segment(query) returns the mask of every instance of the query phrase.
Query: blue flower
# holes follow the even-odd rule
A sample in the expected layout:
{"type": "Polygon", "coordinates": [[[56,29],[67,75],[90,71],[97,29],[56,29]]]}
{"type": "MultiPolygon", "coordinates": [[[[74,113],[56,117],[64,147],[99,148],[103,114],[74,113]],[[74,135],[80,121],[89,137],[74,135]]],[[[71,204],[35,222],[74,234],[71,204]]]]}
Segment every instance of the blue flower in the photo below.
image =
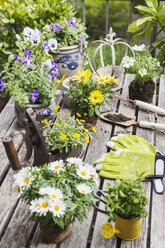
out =
{"type": "Polygon", "coordinates": [[[22,50],[24,52],[25,50],[25,54],[28,55],[33,55],[33,52],[27,48],[26,48],[22,50]]]}
{"type": "Polygon", "coordinates": [[[16,54],[14,54],[14,56],[17,60],[17,61],[22,63],[23,61],[19,58],[21,57],[16,54]]]}
{"type": "Polygon", "coordinates": [[[39,97],[38,94],[38,90],[33,90],[33,93],[28,94],[32,97],[30,97],[33,102],[35,102],[38,98],[39,97]]]}
{"type": "Polygon", "coordinates": [[[6,84],[4,84],[2,79],[0,79],[0,91],[3,92],[5,85],[6,84]]]}
{"type": "Polygon", "coordinates": [[[48,44],[47,43],[43,43],[42,46],[43,51],[44,49],[49,50],[50,48],[48,44]]]}
{"type": "Polygon", "coordinates": [[[83,45],[85,42],[85,40],[82,34],[77,40],[80,41],[83,45]]]}
{"type": "Polygon", "coordinates": [[[68,23],[71,27],[76,27],[77,26],[76,19],[74,18],[69,18],[68,23]]]}
{"type": "Polygon", "coordinates": [[[52,30],[59,31],[61,30],[61,27],[54,23],[49,24],[51,25],[52,30]]]}
{"type": "Polygon", "coordinates": [[[54,82],[54,78],[58,76],[59,75],[58,70],[56,73],[52,72],[48,73],[51,75],[52,79],[53,83],[54,82]]]}
{"type": "Polygon", "coordinates": [[[33,63],[32,64],[31,56],[26,54],[24,55],[25,59],[24,64],[29,66],[32,67],[33,63]]]}

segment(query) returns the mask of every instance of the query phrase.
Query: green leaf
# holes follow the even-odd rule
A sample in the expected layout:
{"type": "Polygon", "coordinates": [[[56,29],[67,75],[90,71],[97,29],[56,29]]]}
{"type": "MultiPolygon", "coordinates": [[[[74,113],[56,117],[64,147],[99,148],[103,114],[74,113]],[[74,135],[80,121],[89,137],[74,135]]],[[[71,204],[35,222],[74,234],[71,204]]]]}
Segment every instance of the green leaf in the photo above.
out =
{"type": "Polygon", "coordinates": [[[6,36],[8,34],[8,30],[5,30],[1,33],[6,36]]]}
{"type": "Polygon", "coordinates": [[[155,7],[153,3],[153,0],[145,0],[147,6],[153,8],[151,9],[155,10],[155,7]]]}
{"type": "Polygon", "coordinates": [[[152,17],[143,17],[131,23],[128,28],[128,32],[135,32],[140,30],[147,22],[148,21],[152,20],[154,18],[152,17]]]}
{"type": "Polygon", "coordinates": [[[159,11],[165,8],[165,3],[163,4],[158,7],[158,11],[159,11]]]}
{"type": "Polygon", "coordinates": [[[154,14],[155,12],[150,8],[140,5],[139,5],[135,7],[140,13],[147,13],[154,14]]]}
{"type": "Polygon", "coordinates": [[[133,39],[136,40],[137,40],[144,34],[145,30],[133,36],[133,39]]]}
{"type": "Polygon", "coordinates": [[[12,17],[12,19],[10,19],[10,23],[13,23],[11,24],[15,23],[15,21],[12,17]]]}
{"type": "Polygon", "coordinates": [[[11,21],[7,19],[2,19],[2,22],[5,23],[9,23],[11,21]]]}

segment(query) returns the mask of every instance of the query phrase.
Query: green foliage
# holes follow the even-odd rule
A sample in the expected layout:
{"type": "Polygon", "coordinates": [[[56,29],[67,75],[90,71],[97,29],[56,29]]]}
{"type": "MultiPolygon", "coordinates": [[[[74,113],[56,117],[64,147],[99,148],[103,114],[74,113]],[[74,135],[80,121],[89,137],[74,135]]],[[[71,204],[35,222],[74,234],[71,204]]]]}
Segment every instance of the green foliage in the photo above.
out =
{"type": "Polygon", "coordinates": [[[0,9],[0,25],[2,29],[0,40],[0,49],[5,53],[11,52],[11,50],[16,48],[15,46],[16,38],[15,34],[21,34],[23,30],[27,25],[31,28],[40,29],[45,25],[49,25],[51,22],[55,22],[58,20],[63,20],[64,18],[68,19],[73,16],[74,16],[75,12],[73,10],[72,5],[68,1],[64,0],[24,0],[20,1],[16,0],[11,0],[1,4],[0,9]]]}
{"type": "Polygon", "coordinates": [[[110,85],[114,82],[118,83],[118,81],[113,77],[104,74],[90,78],[92,74],[89,70],[88,68],[86,71],[79,71],[76,75],[72,77],[67,90],[68,95],[71,101],[69,107],[73,116],[76,113],[78,108],[80,114],[84,116],[95,116],[95,115],[99,116],[100,114],[99,108],[101,104],[101,103],[109,101],[110,91],[110,85]]]}
{"type": "Polygon", "coordinates": [[[110,222],[111,221],[115,221],[116,219],[116,215],[126,219],[131,219],[145,217],[147,216],[147,211],[143,208],[145,207],[147,203],[147,199],[145,190],[139,178],[133,180],[129,179],[117,180],[116,181],[114,185],[112,185],[108,183],[107,189],[108,193],[106,197],[105,196],[106,206],[106,210],[108,213],[110,222]]]}
{"type": "Polygon", "coordinates": [[[20,194],[21,198],[27,202],[29,206],[29,210],[32,214],[32,219],[40,223],[40,225],[52,230],[55,225],[57,225],[63,229],[69,224],[77,220],[81,222],[87,217],[87,212],[91,209],[93,200],[94,200],[96,179],[96,173],[95,169],[91,166],[81,161],[81,159],[71,158],[64,162],[63,160],[55,161],[49,164],[46,164],[39,168],[35,167],[28,167],[24,168],[14,175],[15,183],[17,190],[20,194]],[[81,171],[86,171],[87,175],[85,179],[81,175],[81,171]]]}
{"type": "Polygon", "coordinates": [[[128,28],[128,32],[132,32],[133,33],[137,32],[138,33],[134,35],[134,39],[137,40],[141,35],[145,34],[146,38],[149,39],[155,27],[158,27],[157,35],[161,33],[162,32],[163,33],[162,37],[157,39],[152,45],[153,49],[159,48],[160,50],[158,57],[160,61],[162,66],[165,66],[164,59],[162,55],[162,52],[164,55],[165,51],[165,24],[165,15],[161,12],[164,8],[165,10],[165,5],[164,3],[159,6],[158,1],[159,0],[145,0],[146,6],[140,5],[136,6],[137,10],[142,14],[142,17],[131,23],[128,28]]]}
{"type": "MultiPolygon", "coordinates": [[[[51,121],[45,122],[45,127],[43,134],[46,137],[45,140],[47,144],[49,149],[52,151],[56,151],[62,153],[64,150],[67,154],[71,149],[75,149],[78,147],[82,147],[85,142],[87,142],[88,143],[92,133],[85,129],[84,131],[84,124],[80,121],[77,119],[71,119],[71,118],[67,116],[64,117],[59,115],[55,123],[51,121]]],[[[60,114],[61,113],[55,111],[54,115],[56,116],[60,114]]]]}

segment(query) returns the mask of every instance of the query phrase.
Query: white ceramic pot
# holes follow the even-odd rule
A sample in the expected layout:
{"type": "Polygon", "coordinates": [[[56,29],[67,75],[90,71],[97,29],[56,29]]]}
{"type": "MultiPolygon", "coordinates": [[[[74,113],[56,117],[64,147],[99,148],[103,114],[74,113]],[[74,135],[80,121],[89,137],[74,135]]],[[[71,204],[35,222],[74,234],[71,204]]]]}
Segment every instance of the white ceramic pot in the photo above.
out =
{"type": "Polygon", "coordinates": [[[58,66],[59,74],[58,79],[62,78],[63,75],[66,74],[66,77],[70,77],[74,75],[78,70],[82,70],[84,67],[84,51],[82,45],[72,45],[74,46],[70,46],[61,48],[59,53],[57,54],[55,54],[51,53],[52,56],[54,61],[57,65],[58,66]]]}

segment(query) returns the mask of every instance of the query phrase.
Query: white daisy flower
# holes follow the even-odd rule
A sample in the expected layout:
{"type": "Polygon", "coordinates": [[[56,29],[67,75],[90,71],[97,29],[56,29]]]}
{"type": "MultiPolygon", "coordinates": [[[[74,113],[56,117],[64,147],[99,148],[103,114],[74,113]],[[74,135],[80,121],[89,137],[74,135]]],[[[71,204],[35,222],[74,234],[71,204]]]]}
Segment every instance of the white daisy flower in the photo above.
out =
{"type": "Polygon", "coordinates": [[[136,51],[140,51],[144,50],[145,46],[143,43],[142,45],[138,46],[136,45],[131,48],[136,51]]]}
{"type": "Polygon", "coordinates": [[[60,189],[56,189],[52,187],[41,187],[39,191],[40,194],[43,195],[47,194],[52,200],[58,199],[62,199],[63,197],[63,195],[60,189]]]}
{"type": "Polygon", "coordinates": [[[31,43],[34,47],[35,46],[39,44],[41,40],[40,35],[40,33],[38,29],[34,30],[34,31],[31,37],[31,43]]]}
{"type": "Polygon", "coordinates": [[[66,159],[67,163],[68,166],[75,165],[81,165],[82,163],[82,159],[74,157],[71,157],[66,159]]]}
{"type": "Polygon", "coordinates": [[[59,199],[56,200],[51,202],[51,206],[50,210],[56,218],[56,216],[58,217],[63,216],[65,214],[66,206],[64,202],[59,199]]]}
{"type": "Polygon", "coordinates": [[[139,68],[138,72],[141,76],[142,77],[145,75],[147,75],[147,70],[144,68],[140,69],[139,68]]]}
{"type": "Polygon", "coordinates": [[[133,57],[124,56],[126,57],[123,58],[121,64],[122,62],[123,67],[128,68],[134,64],[135,60],[133,57]]]}
{"type": "Polygon", "coordinates": [[[40,209],[39,199],[34,199],[36,200],[32,200],[30,203],[30,204],[29,208],[32,213],[36,212],[39,213],[40,209]]]}
{"type": "Polygon", "coordinates": [[[88,194],[92,192],[92,191],[91,187],[85,184],[78,184],[77,187],[77,189],[80,193],[84,194],[88,194]]]}
{"type": "Polygon", "coordinates": [[[29,27],[25,27],[23,31],[23,34],[26,36],[31,37],[34,32],[34,30],[29,27]]]}
{"type": "Polygon", "coordinates": [[[21,187],[26,187],[28,188],[31,184],[34,179],[33,178],[31,175],[30,168],[22,168],[20,172],[13,176],[15,180],[15,185],[18,185],[18,192],[21,191],[21,187]],[[20,186],[20,190],[19,188],[20,186]]]}
{"type": "Polygon", "coordinates": [[[86,166],[80,165],[79,166],[77,170],[77,175],[82,178],[85,179],[89,179],[91,176],[91,171],[89,167],[89,165],[84,165],[86,166]]]}
{"type": "Polygon", "coordinates": [[[43,215],[46,216],[47,212],[49,211],[51,206],[51,202],[50,198],[46,196],[47,197],[40,198],[38,199],[38,203],[40,207],[39,206],[38,213],[41,215],[39,216],[43,215]]]}
{"type": "Polygon", "coordinates": [[[48,40],[48,45],[49,45],[51,50],[53,51],[57,49],[57,40],[53,38],[48,40]]]}
{"type": "Polygon", "coordinates": [[[58,161],[51,162],[48,167],[48,168],[54,172],[56,172],[58,175],[59,172],[64,170],[64,164],[63,160],[56,160],[58,161]]]}

